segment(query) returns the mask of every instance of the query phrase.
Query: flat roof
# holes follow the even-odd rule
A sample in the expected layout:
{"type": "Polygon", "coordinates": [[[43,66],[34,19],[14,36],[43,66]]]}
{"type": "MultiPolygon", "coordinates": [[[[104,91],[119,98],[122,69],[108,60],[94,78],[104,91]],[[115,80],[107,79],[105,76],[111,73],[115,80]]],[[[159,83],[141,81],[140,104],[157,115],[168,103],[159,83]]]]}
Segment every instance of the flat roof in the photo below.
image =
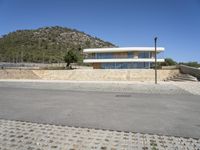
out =
{"type": "MultiPolygon", "coordinates": [[[[86,53],[95,53],[110,52],[123,52],[138,51],[155,51],[155,47],[118,47],[116,48],[94,48],[84,49],[83,52],[86,53]]],[[[165,48],[163,47],[157,47],[157,51],[160,52],[165,50],[165,48]]]]}

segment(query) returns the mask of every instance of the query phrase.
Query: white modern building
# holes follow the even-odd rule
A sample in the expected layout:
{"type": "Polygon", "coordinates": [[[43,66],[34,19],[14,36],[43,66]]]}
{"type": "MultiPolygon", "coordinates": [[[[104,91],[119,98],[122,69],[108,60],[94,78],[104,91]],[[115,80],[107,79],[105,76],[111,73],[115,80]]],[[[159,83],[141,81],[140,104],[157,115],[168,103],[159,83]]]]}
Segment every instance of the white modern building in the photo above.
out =
{"type": "MultiPolygon", "coordinates": [[[[155,61],[155,48],[153,47],[120,47],[116,48],[100,48],[84,49],[83,52],[85,54],[85,58],[82,62],[92,64],[93,68],[96,69],[124,69],[143,68],[150,68],[155,61]]],[[[163,52],[165,49],[162,47],[157,47],[157,53],[163,52]]],[[[157,59],[157,62],[164,62],[164,59],[157,59]]]]}

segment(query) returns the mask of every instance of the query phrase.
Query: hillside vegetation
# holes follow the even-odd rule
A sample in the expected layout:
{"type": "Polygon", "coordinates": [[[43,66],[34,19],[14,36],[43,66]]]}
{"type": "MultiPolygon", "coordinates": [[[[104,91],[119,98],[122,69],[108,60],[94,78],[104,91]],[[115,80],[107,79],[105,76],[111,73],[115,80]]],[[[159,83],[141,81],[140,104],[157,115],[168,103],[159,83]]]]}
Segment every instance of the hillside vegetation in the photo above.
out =
{"type": "Polygon", "coordinates": [[[77,30],[56,26],[54,27],[45,27],[33,30],[18,30],[2,36],[0,39],[0,61],[3,62],[40,62],[49,63],[64,62],[64,57],[68,50],[72,50],[76,52],[81,63],[82,59],[82,50],[85,48],[92,48],[99,47],[97,48],[106,47],[116,47],[112,43],[106,42],[98,38],[89,35],[83,32],[77,30]]]}

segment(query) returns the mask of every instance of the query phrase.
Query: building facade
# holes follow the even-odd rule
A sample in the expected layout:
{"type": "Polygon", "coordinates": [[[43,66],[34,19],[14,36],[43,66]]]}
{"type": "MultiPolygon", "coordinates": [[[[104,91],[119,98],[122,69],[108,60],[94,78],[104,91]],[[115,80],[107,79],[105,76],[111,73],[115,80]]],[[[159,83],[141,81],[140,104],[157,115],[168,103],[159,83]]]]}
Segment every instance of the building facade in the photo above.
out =
{"type": "MultiPolygon", "coordinates": [[[[83,62],[86,63],[92,64],[93,68],[96,69],[128,69],[141,68],[146,69],[151,68],[151,67],[155,61],[155,48],[153,47],[122,47],[120,48],[100,48],[88,49],[84,49],[83,52],[85,55],[83,62]]],[[[157,53],[164,51],[164,47],[157,47],[157,53]]],[[[157,59],[157,62],[164,62],[164,59],[157,59]]]]}

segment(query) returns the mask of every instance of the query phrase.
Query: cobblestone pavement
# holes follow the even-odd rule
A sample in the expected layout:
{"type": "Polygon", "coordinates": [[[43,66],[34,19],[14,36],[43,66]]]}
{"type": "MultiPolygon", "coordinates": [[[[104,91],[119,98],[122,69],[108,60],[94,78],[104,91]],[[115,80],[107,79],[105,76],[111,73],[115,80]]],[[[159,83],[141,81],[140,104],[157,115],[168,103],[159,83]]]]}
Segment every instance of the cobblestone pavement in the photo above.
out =
{"type": "Polygon", "coordinates": [[[40,124],[27,122],[4,120],[0,119],[0,150],[30,150],[63,149],[67,150],[69,149],[73,150],[82,149],[80,150],[100,149],[104,150],[108,149],[112,150],[125,149],[129,150],[133,149],[150,150],[148,149],[155,150],[179,149],[182,150],[200,150],[200,139],[185,138],[179,137],[165,136],[144,134],[127,132],[112,131],[104,130],[100,130],[84,128],[79,128],[64,126],[60,126],[45,124],[40,124]]]}

